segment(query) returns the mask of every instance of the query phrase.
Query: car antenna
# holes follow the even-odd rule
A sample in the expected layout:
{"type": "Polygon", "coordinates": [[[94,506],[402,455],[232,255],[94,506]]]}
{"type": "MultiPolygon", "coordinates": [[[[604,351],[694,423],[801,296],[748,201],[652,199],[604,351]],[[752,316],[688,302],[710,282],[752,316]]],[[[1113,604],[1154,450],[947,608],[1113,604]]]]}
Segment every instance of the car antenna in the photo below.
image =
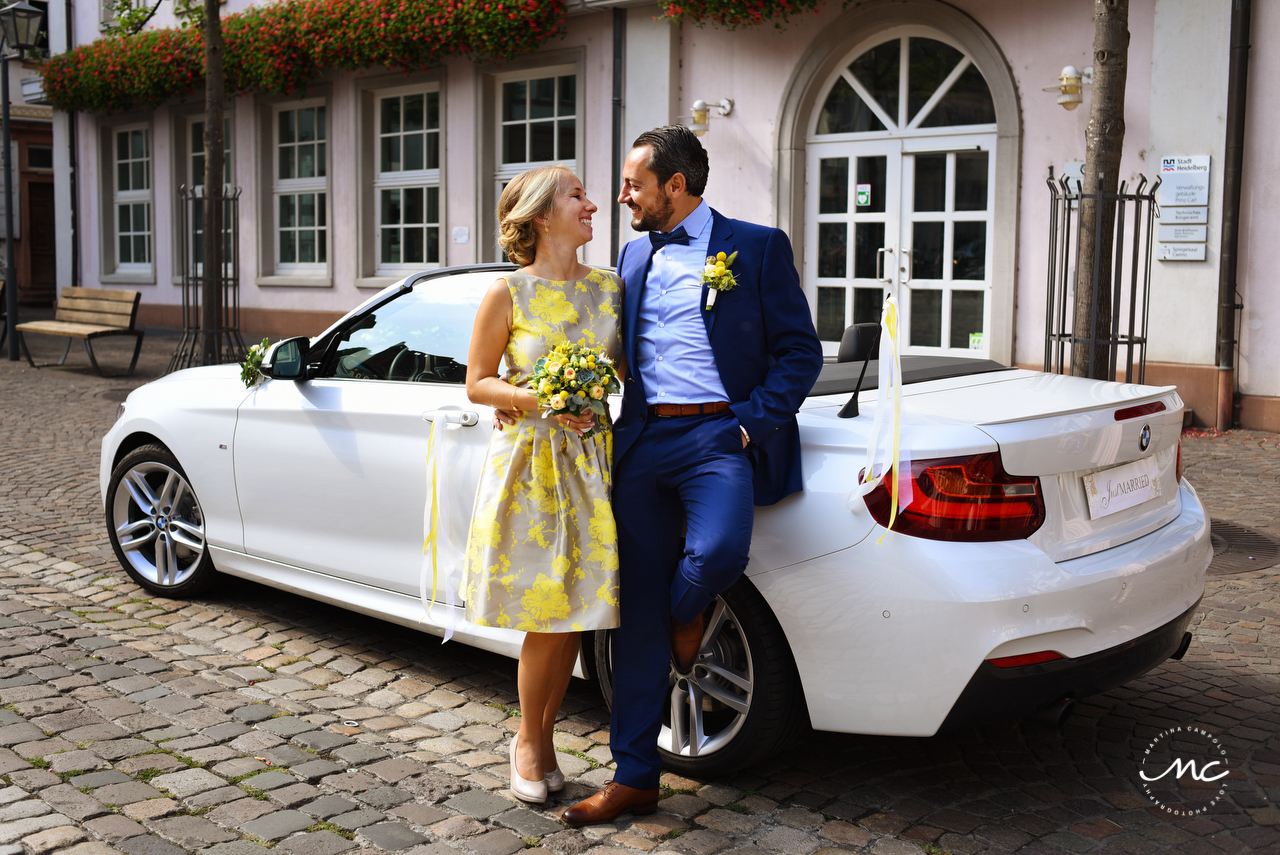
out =
{"type": "Polygon", "coordinates": [[[852,325],[846,329],[841,341],[839,361],[855,361],[860,353],[864,353],[863,363],[854,392],[850,398],[837,414],[841,419],[856,418],[859,414],[859,405],[858,398],[871,356],[878,351],[881,328],[879,324],[864,323],[852,325]]]}

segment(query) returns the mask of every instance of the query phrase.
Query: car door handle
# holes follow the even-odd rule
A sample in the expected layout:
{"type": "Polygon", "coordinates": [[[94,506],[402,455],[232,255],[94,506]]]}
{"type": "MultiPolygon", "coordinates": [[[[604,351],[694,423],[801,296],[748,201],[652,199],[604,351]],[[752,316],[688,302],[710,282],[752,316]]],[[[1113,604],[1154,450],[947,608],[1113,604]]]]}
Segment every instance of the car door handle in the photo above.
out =
{"type": "Polygon", "coordinates": [[[474,426],[478,424],[479,420],[479,414],[473,411],[428,411],[421,414],[425,421],[433,422],[438,414],[442,414],[447,423],[456,424],[463,426],[474,426]]]}

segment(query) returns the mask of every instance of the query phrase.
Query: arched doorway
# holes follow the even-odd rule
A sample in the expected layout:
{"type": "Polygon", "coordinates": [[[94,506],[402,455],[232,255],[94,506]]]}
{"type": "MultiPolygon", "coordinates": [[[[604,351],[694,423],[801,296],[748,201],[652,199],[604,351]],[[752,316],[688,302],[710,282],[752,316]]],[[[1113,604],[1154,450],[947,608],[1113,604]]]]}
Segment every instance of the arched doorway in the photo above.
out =
{"type": "Polygon", "coordinates": [[[1014,276],[1016,249],[1018,116],[1012,80],[994,43],[970,18],[941,3],[904,8],[885,4],[845,14],[815,45],[793,78],[780,121],[778,220],[801,246],[802,278],[826,352],[835,353],[842,330],[850,323],[878,321],[886,292],[899,295],[906,352],[982,356],[1008,361],[1012,357],[1014,276]]]}

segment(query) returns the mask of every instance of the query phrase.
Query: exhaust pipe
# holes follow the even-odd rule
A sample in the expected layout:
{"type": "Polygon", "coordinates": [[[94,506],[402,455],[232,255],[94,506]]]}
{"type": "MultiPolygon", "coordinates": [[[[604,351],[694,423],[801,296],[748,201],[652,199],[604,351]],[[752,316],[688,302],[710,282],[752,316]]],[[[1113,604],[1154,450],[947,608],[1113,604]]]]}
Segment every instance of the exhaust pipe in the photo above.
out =
{"type": "Polygon", "coordinates": [[[1074,708],[1076,702],[1068,695],[1038,710],[1029,717],[1030,719],[1057,729],[1062,729],[1074,708]]]}
{"type": "Polygon", "coordinates": [[[1181,660],[1186,653],[1192,641],[1193,635],[1189,632],[1185,632],[1176,650],[1169,658],[1173,660],[1181,660]]]}

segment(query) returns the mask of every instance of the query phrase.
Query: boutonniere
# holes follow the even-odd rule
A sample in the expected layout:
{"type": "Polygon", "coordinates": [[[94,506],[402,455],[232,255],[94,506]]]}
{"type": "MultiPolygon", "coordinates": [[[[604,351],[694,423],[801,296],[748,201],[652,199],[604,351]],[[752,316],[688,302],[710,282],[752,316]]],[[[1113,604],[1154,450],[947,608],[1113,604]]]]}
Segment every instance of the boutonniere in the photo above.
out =
{"type": "Polygon", "coordinates": [[[715,302],[717,292],[730,290],[737,287],[738,283],[730,269],[737,255],[737,251],[727,256],[724,252],[720,252],[715,256],[708,257],[701,276],[701,283],[708,285],[708,290],[705,309],[710,312],[715,302]]]}

